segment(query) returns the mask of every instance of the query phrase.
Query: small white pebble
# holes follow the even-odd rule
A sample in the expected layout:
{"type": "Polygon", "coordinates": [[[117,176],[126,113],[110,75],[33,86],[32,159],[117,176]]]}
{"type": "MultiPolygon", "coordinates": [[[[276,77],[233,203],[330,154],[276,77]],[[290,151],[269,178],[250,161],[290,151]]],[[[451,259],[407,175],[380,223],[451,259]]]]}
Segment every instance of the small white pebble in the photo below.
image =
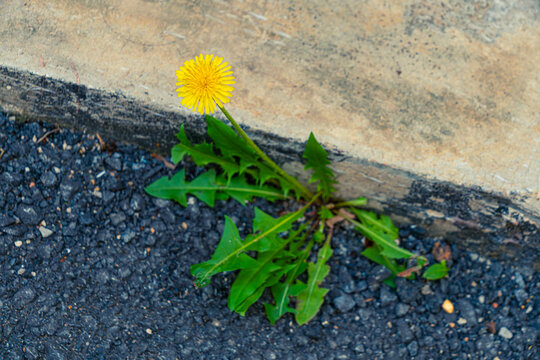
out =
{"type": "Polygon", "coordinates": [[[53,167],[53,171],[58,174],[62,171],[57,167],[53,167]]]}
{"type": "Polygon", "coordinates": [[[468,256],[470,256],[471,260],[476,261],[478,259],[479,255],[474,253],[472,253],[468,256]]]}
{"type": "Polygon", "coordinates": [[[149,328],[147,328],[146,331],[147,334],[152,335],[152,330],[149,328]]]}
{"type": "Polygon", "coordinates": [[[480,295],[479,298],[478,297],[480,303],[483,304],[485,303],[485,297],[484,295],[480,295]]]}
{"type": "Polygon", "coordinates": [[[46,238],[52,235],[53,233],[54,232],[49,229],[45,228],[44,226],[40,226],[39,229],[40,233],[41,233],[43,238],[46,238]]]}
{"type": "Polygon", "coordinates": [[[18,270],[17,273],[19,275],[21,275],[25,273],[25,269],[23,268],[22,268],[18,270]]]}
{"type": "Polygon", "coordinates": [[[506,339],[511,339],[513,336],[512,332],[505,327],[501,327],[498,334],[502,337],[506,339]]]}
{"type": "Polygon", "coordinates": [[[459,318],[457,322],[459,325],[463,325],[467,323],[466,319],[462,318],[459,318]]]}
{"type": "Polygon", "coordinates": [[[34,278],[37,274],[35,273],[37,272],[32,271],[31,274],[34,278]]]}
{"type": "Polygon", "coordinates": [[[195,198],[193,197],[189,197],[188,201],[188,205],[192,205],[195,204],[195,198]]]}
{"type": "Polygon", "coordinates": [[[21,240],[18,240],[14,242],[15,246],[17,247],[21,247],[23,243],[21,240]]]}

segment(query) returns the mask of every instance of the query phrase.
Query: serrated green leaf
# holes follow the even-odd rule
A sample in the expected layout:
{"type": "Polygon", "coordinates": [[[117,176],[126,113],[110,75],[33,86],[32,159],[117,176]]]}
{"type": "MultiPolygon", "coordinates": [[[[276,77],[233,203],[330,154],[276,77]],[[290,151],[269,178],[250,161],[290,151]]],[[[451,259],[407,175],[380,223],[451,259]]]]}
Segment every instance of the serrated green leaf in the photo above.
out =
{"type": "MultiPolygon", "coordinates": [[[[275,305],[267,303],[264,304],[266,314],[271,324],[274,325],[276,321],[280,319],[284,314],[288,312],[296,314],[296,309],[289,307],[290,297],[295,296],[306,288],[306,284],[299,282],[295,284],[287,283],[278,283],[271,287],[272,294],[276,302],[275,305]]],[[[307,267],[307,264],[303,262],[304,272],[307,267]]]]}
{"type": "Polygon", "coordinates": [[[266,254],[262,254],[257,258],[258,262],[256,267],[241,270],[232,285],[228,299],[228,306],[231,311],[236,311],[242,315],[249,306],[240,307],[241,304],[249,300],[250,305],[258,299],[266,287],[273,285],[268,283],[269,278],[276,272],[282,268],[281,266],[274,263],[272,261],[276,254],[276,252],[267,252],[266,254]],[[256,294],[258,295],[255,298],[249,299],[251,297],[256,294]]]}
{"type": "MultiPolygon", "coordinates": [[[[292,231],[287,239],[273,242],[271,247],[265,251],[258,254],[256,267],[241,270],[231,287],[228,303],[229,309],[237,312],[243,315],[248,308],[261,296],[265,288],[273,285],[280,279],[282,275],[290,270],[294,265],[284,263],[283,261],[275,262],[275,260],[283,258],[290,258],[292,254],[284,250],[287,245],[298,235],[298,232],[292,231]]],[[[278,219],[275,219],[255,207],[256,213],[254,224],[254,231],[264,231],[270,227],[275,226],[278,219]]],[[[272,235],[276,236],[281,231],[277,227],[275,231],[272,235]]],[[[262,238],[259,243],[263,242],[262,238]]]]}
{"type": "Polygon", "coordinates": [[[442,260],[439,264],[434,264],[428,267],[423,274],[423,277],[428,280],[436,280],[440,279],[444,277],[448,274],[449,269],[446,264],[446,260],[442,260]]]}
{"type": "Polygon", "coordinates": [[[334,215],[326,206],[322,206],[319,211],[318,213],[321,219],[322,220],[326,220],[330,219],[334,217],[334,215]]]}
{"type": "Polygon", "coordinates": [[[262,197],[272,201],[283,197],[281,191],[272,187],[264,185],[250,185],[242,175],[234,176],[228,181],[222,176],[217,177],[215,170],[212,169],[200,175],[190,183],[185,181],[185,170],[182,169],[171,178],[163,177],[146,187],[146,192],[155,197],[166,199],[172,199],[184,206],[187,206],[187,194],[192,194],[209,206],[213,207],[215,200],[233,198],[243,205],[255,196],[262,197]]]}
{"type": "Polygon", "coordinates": [[[326,244],[319,250],[317,264],[309,263],[308,268],[308,280],[305,288],[297,295],[296,320],[299,325],[305,324],[316,315],[324,301],[324,297],[328,291],[328,289],[318,287],[329,273],[330,269],[326,263],[332,254],[333,252],[328,243],[326,244]]]}
{"type": "Polygon", "coordinates": [[[363,210],[352,208],[347,208],[356,215],[360,222],[352,220],[351,221],[356,227],[355,229],[381,247],[381,255],[390,258],[397,259],[408,258],[414,255],[412,253],[398,246],[395,241],[398,236],[398,229],[393,224],[390,218],[384,215],[378,218],[376,214],[370,211],[363,210]]]}
{"type": "Polygon", "coordinates": [[[265,185],[253,185],[248,183],[244,176],[240,175],[231,178],[228,182],[222,177],[218,177],[216,183],[220,186],[219,191],[224,193],[230,196],[241,204],[244,205],[247,201],[251,201],[253,197],[261,197],[271,201],[278,199],[283,199],[284,197],[281,191],[275,188],[265,185]]]}
{"type": "Polygon", "coordinates": [[[383,215],[377,216],[377,214],[371,211],[365,210],[363,209],[349,208],[357,217],[361,221],[368,226],[373,228],[379,232],[387,234],[394,239],[398,238],[399,229],[393,224],[392,220],[387,216],[383,215]]]}
{"type": "Polygon", "coordinates": [[[260,285],[257,289],[244,298],[237,304],[233,310],[243,316],[244,316],[249,307],[259,299],[264,291],[267,287],[271,287],[276,284],[279,280],[291,267],[291,265],[283,266],[278,270],[269,275],[260,285]]]}
{"type": "Polygon", "coordinates": [[[203,287],[208,285],[212,276],[220,272],[229,271],[253,267],[257,267],[257,260],[250,257],[242,251],[245,245],[240,236],[237,227],[229,217],[225,216],[225,224],[223,233],[220,241],[211,259],[205,262],[191,266],[190,271],[195,278],[195,282],[198,287],[203,287]]]}
{"type": "Polygon", "coordinates": [[[184,129],[184,125],[182,125],[180,131],[176,134],[179,143],[172,148],[171,155],[172,161],[176,164],[182,160],[185,155],[190,155],[197,166],[205,166],[209,164],[214,164],[218,165],[223,169],[225,174],[228,179],[240,171],[240,167],[234,159],[228,159],[218,155],[214,152],[212,144],[208,143],[204,143],[193,145],[186,136],[184,129]]]}
{"type": "Polygon", "coordinates": [[[256,169],[257,174],[252,174],[260,184],[264,184],[270,180],[275,180],[279,183],[285,197],[290,192],[293,187],[286,179],[275,173],[275,171],[265,163],[260,160],[252,148],[248,146],[242,138],[232,129],[221,121],[209,115],[205,117],[208,127],[208,134],[212,139],[215,145],[220,151],[224,159],[231,161],[238,161],[240,172],[243,172],[250,168],[256,169]]]}
{"type": "Polygon", "coordinates": [[[266,233],[265,237],[261,239],[248,248],[248,250],[253,250],[261,252],[269,251],[287,244],[278,235],[278,234],[289,230],[294,222],[298,220],[302,215],[302,213],[295,212],[278,218],[274,218],[256,207],[254,208],[255,216],[253,222],[253,234],[247,236],[246,241],[252,237],[255,237],[262,233],[266,233]]]}
{"type": "Polygon", "coordinates": [[[296,314],[296,309],[289,308],[290,296],[296,296],[306,288],[306,284],[299,281],[295,284],[294,282],[308,267],[306,260],[310,253],[313,243],[312,241],[305,249],[301,251],[293,267],[289,272],[286,279],[283,283],[278,283],[272,286],[271,290],[275,301],[275,305],[265,303],[264,305],[267,316],[272,325],[287,312],[296,314]]]}
{"type": "Polygon", "coordinates": [[[302,216],[308,206],[305,207],[295,212],[279,218],[270,226],[255,234],[248,235],[244,241],[239,237],[237,228],[227,216],[226,219],[226,224],[224,232],[216,251],[210,260],[201,264],[193,265],[191,268],[192,275],[196,277],[196,284],[200,287],[208,284],[212,276],[220,272],[251,268],[256,268],[261,266],[260,261],[252,258],[246,255],[244,251],[253,250],[258,250],[255,245],[264,238],[277,234],[285,229],[302,216]]]}
{"type": "Polygon", "coordinates": [[[187,194],[191,193],[211,207],[214,205],[215,198],[215,194],[219,187],[215,183],[215,172],[213,169],[202,174],[190,183],[185,181],[185,171],[183,168],[171,178],[165,177],[160,178],[145,188],[145,191],[149,194],[156,197],[164,199],[172,199],[184,206],[187,206],[187,194]]]}
{"type": "Polygon", "coordinates": [[[328,166],[331,163],[328,159],[328,154],[324,148],[319,144],[314,135],[311,132],[304,151],[303,157],[306,161],[305,169],[314,169],[309,183],[318,181],[317,190],[318,192],[322,191],[322,195],[323,201],[327,201],[335,190],[333,184],[337,183],[334,173],[328,166]]]}

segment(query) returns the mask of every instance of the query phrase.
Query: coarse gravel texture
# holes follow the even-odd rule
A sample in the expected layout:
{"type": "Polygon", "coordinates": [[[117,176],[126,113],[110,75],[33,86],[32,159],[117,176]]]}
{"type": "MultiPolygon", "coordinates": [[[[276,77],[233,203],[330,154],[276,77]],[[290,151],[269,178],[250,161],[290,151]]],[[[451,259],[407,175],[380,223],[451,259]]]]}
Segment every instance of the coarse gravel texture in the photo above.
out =
{"type": "MultiPolygon", "coordinates": [[[[351,229],[343,225],[336,230],[333,240],[334,255],[329,262],[332,271],[323,284],[330,289],[320,313],[308,325],[297,327],[289,313],[273,327],[267,322],[261,303],[257,303],[242,317],[228,310],[226,301],[233,274],[215,276],[209,287],[195,289],[189,273],[190,265],[208,259],[219,240],[225,214],[231,216],[242,232],[249,231],[254,204],[242,207],[234,201],[221,201],[212,209],[192,198],[188,207],[147,196],[143,188],[160,176],[172,173],[160,160],[132,146],[108,144],[108,151],[101,151],[97,137],[62,130],[51,133],[42,142],[37,141],[54,127],[48,124],[30,123],[20,124],[0,114],[0,228],[0,359],[37,359],[56,360],[79,359],[335,359],[538,359],[539,307],[539,275],[529,268],[520,268],[483,257],[452,244],[449,277],[438,282],[398,280],[396,292],[380,282],[388,272],[360,255],[363,239],[351,229]],[[451,315],[440,307],[447,298],[455,307],[451,315]]],[[[422,229],[412,225],[401,227],[402,244],[410,250],[425,254],[433,261],[431,251],[437,239],[429,238],[422,229]]],[[[295,203],[270,203],[260,200],[255,205],[275,216],[286,207],[293,208],[295,203]]],[[[194,177],[198,169],[186,162],[187,173],[194,177]]]]}

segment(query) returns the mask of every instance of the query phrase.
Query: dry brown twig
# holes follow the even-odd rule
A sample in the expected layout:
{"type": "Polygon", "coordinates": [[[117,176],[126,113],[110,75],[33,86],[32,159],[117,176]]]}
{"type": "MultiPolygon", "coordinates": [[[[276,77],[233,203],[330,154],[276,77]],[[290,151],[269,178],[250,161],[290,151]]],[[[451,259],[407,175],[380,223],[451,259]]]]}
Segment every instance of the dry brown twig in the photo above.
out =
{"type": "Polygon", "coordinates": [[[105,149],[106,145],[106,144],[99,134],[97,133],[96,132],[96,136],[100,144],[100,151],[103,151],[105,149]]]}
{"type": "Polygon", "coordinates": [[[46,139],[47,139],[48,136],[61,130],[59,127],[54,128],[56,129],[51,130],[46,133],[41,137],[40,138],[36,143],[40,143],[46,139]]]}
{"type": "Polygon", "coordinates": [[[175,169],[176,167],[177,166],[173,164],[166,160],[163,156],[158,154],[153,153],[152,152],[151,157],[163,162],[166,167],[170,169],[175,169]]]}

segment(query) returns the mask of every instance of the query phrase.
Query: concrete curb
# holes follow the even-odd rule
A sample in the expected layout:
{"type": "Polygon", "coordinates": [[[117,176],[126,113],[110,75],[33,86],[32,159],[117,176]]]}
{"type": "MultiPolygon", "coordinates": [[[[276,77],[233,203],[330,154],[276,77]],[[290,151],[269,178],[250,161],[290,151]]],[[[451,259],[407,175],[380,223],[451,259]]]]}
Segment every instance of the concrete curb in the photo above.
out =
{"type": "MultiPolygon", "coordinates": [[[[498,195],[474,188],[428,179],[409,172],[368,161],[344,156],[336,151],[330,152],[340,183],[338,196],[367,196],[371,208],[390,214],[397,223],[414,223],[426,228],[431,235],[441,236],[449,240],[458,241],[460,245],[488,256],[532,265],[536,270],[540,269],[540,211],[534,207],[535,202],[522,198],[498,195]]],[[[198,116],[182,117],[177,113],[151,106],[117,93],[111,93],[6,67],[0,65],[0,104],[5,112],[16,116],[22,121],[49,121],[61,126],[92,133],[98,133],[111,141],[121,141],[134,144],[151,151],[167,155],[175,141],[174,135],[181,123],[185,123],[187,131],[195,137],[201,137],[204,131],[204,120],[198,116]]],[[[302,143],[259,131],[248,130],[254,140],[286,169],[305,182],[308,175],[302,171],[301,159],[302,143]]]]}

